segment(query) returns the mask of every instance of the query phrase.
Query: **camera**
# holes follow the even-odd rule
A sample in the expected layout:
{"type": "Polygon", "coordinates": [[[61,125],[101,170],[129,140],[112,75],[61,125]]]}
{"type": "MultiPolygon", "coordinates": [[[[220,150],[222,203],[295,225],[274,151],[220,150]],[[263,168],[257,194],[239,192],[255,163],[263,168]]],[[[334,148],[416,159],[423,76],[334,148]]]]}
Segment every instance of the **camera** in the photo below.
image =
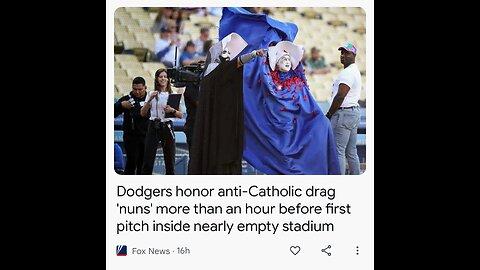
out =
{"type": "Polygon", "coordinates": [[[131,129],[134,130],[135,128],[134,114],[133,109],[135,102],[134,98],[130,95],[129,96],[129,100],[128,100],[132,107],[132,109],[130,109],[131,126],[131,129]]]}
{"type": "Polygon", "coordinates": [[[167,68],[167,75],[174,87],[183,87],[189,85],[198,85],[200,81],[200,74],[204,71],[205,67],[205,61],[198,62],[200,63],[185,66],[178,68],[167,68]]]}
{"type": "Polygon", "coordinates": [[[132,97],[130,97],[129,101],[132,106],[134,106],[135,102],[134,98],[132,97]]]}

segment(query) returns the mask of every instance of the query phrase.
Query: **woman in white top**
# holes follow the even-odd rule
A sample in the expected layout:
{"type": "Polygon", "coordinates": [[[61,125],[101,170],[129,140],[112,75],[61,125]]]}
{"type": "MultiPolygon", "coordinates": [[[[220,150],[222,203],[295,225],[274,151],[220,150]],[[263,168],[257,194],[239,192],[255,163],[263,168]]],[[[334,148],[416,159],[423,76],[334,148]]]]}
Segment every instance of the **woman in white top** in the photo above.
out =
{"type": "Polygon", "coordinates": [[[145,100],[147,100],[141,110],[141,115],[145,117],[149,115],[149,120],[148,128],[145,140],[145,146],[144,161],[142,170],[142,174],[152,175],[156,153],[159,142],[161,142],[163,150],[165,164],[166,174],[174,174],[175,154],[175,137],[172,119],[165,117],[165,113],[170,113],[178,118],[182,118],[181,106],[178,111],[168,105],[167,104],[168,97],[172,92],[171,86],[167,74],[167,70],[162,68],[156,71],[155,76],[155,90],[151,92],[147,93],[145,100]]]}

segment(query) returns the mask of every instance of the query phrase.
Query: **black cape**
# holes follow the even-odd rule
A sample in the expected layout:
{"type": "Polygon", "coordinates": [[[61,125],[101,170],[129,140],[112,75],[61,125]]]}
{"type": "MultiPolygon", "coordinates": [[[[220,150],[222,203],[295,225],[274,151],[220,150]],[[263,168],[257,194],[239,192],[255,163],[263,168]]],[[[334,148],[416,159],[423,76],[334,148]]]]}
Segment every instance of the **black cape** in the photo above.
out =
{"type": "Polygon", "coordinates": [[[244,130],[243,99],[243,66],[237,68],[237,61],[235,60],[220,63],[215,69],[202,79],[193,137],[192,151],[190,154],[189,169],[188,170],[189,174],[241,174],[241,167],[243,152],[243,134],[244,130]]]}

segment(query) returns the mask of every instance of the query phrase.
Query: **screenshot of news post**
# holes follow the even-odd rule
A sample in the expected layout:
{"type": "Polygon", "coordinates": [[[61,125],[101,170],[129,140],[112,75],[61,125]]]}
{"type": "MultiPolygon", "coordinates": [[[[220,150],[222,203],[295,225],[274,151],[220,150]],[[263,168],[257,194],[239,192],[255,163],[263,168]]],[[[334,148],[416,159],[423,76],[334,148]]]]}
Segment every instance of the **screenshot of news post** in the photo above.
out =
{"type": "Polygon", "coordinates": [[[154,1],[114,1],[107,3],[106,170],[106,269],[295,269],[374,270],[374,199],[373,4],[366,1],[333,1],[297,3],[284,1],[273,6],[253,7],[256,3],[197,1],[165,7],[154,1]]]}

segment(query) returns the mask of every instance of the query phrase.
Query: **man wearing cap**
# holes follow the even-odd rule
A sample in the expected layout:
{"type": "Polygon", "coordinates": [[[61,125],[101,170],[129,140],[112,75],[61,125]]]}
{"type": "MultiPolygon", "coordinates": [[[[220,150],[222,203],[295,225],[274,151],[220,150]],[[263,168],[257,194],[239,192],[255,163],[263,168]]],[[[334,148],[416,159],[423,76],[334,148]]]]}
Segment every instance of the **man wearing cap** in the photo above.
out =
{"type": "Polygon", "coordinates": [[[177,59],[179,55],[177,46],[179,45],[179,41],[173,37],[170,29],[166,27],[161,27],[161,38],[155,42],[154,52],[160,62],[162,62],[165,66],[170,68],[174,66],[175,60],[175,52],[177,49],[177,59]]]}
{"type": "Polygon", "coordinates": [[[340,60],[344,67],[335,80],[332,87],[331,105],[325,116],[330,119],[335,138],[339,160],[340,170],[342,174],[346,173],[345,159],[347,159],[350,173],[356,175],[360,174],[360,165],[356,147],[357,128],[360,121],[360,111],[358,101],[360,96],[362,85],[362,80],[360,72],[355,62],[355,58],[357,53],[357,48],[351,43],[348,43],[338,48],[340,52],[340,60]]]}

